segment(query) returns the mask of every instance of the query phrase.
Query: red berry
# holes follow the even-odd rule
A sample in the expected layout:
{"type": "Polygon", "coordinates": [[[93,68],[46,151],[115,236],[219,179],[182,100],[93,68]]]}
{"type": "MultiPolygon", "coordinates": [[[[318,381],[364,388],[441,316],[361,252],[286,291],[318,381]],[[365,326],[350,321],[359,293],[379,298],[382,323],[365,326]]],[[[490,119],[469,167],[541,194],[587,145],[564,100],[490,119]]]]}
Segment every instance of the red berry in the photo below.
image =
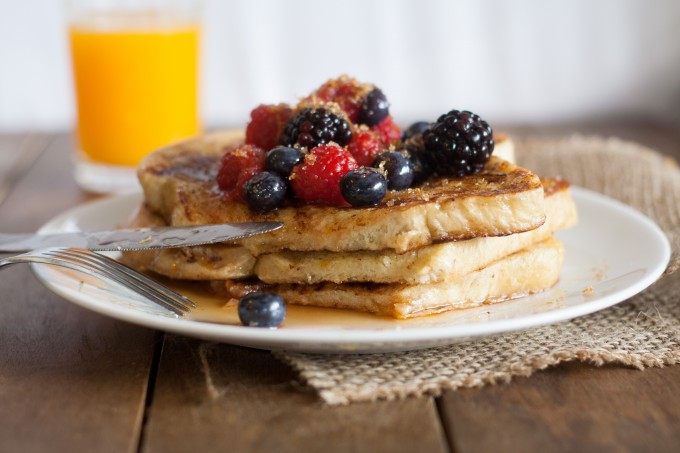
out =
{"type": "Polygon", "coordinates": [[[284,127],[292,115],[292,109],[287,104],[283,104],[275,105],[261,105],[252,110],[251,115],[251,120],[246,129],[246,136],[245,143],[255,145],[265,150],[270,150],[279,144],[279,139],[284,127]]]}
{"type": "Polygon", "coordinates": [[[291,186],[297,197],[306,202],[323,203],[340,206],[346,204],[340,188],[340,180],[347,172],[358,167],[357,161],[347,150],[335,144],[325,144],[314,148],[306,155],[303,163],[294,167],[290,177],[291,186]]]}
{"type": "Polygon", "coordinates": [[[263,149],[253,145],[244,144],[227,148],[222,158],[220,168],[217,175],[217,179],[218,185],[225,193],[226,198],[237,201],[243,201],[243,185],[255,174],[264,170],[264,166],[266,153],[263,149]]]}
{"type": "Polygon", "coordinates": [[[386,147],[392,145],[396,145],[400,141],[401,135],[401,130],[398,125],[395,124],[391,116],[387,116],[384,120],[375,126],[370,129],[374,130],[378,134],[386,147]]]}
{"type": "Polygon", "coordinates": [[[363,100],[366,94],[370,92],[373,87],[367,84],[362,84],[353,78],[343,75],[336,79],[331,79],[326,82],[313,93],[309,98],[316,98],[324,102],[335,102],[343,109],[352,123],[357,122],[363,100]]]}
{"type": "Polygon", "coordinates": [[[357,161],[360,166],[371,166],[375,157],[377,157],[385,148],[379,135],[375,132],[367,128],[362,128],[355,131],[350,142],[347,147],[348,150],[357,161]]]}

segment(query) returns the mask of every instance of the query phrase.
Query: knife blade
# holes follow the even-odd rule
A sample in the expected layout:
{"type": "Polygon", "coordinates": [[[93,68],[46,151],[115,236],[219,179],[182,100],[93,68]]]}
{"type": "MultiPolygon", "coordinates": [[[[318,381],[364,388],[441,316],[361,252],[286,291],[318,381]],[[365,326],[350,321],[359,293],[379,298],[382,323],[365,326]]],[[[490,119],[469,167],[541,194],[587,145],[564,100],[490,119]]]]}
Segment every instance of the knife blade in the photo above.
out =
{"type": "Polygon", "coordinates": [[[251,222],[249,223],[237,223],[193,226],[187,227],[168,227],[86,232],[69,232],[49,234],[10,234],[0,233],[0,253],[19,253],[41,248],[58,246],[83,248],[95,251],[126,251],[193,246],[235,240],[269,232],[276,230],[284,225],[280,222],[251,222]]]}

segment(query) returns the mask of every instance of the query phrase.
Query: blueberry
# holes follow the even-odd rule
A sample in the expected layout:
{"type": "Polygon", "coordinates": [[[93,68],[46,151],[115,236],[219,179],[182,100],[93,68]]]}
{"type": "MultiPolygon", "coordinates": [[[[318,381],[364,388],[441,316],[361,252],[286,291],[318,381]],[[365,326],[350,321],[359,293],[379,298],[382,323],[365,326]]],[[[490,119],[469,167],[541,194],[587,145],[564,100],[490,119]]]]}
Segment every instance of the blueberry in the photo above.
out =
{"type": "Polygon", "coordinates": [[[428,179],[434,172],[426,155],[422,141],[422,136],[417,135],[406,141],[404,145],[413,166],[413,177],[412,186],[418,185],[428,179]]]}
{"type": "Polygon", "coordinates": [[[424,158],[424,154],[420,152],[411,152],[411,161],[413,165],[413,178],[412,185],[417,185],[423,182],[429,178],[433,173],[428,161],[424,158]]]}
{"type": "Polygon", "coordinates": [[[285,199],[287,190],[287,186],[284,180],[279,176],[275,174],[267,172],[262,172],[255,175],[245,183],[243,187],[246,201],[251,210],[259,213],[263,213],[271,211],[279,207],[285,199]]]}
{"type": "Polygon", "coordinates": [[[238,305],[238,313],[240,321],[244,325],[254,327],[278,327],[283,321],[286,315],[286,305],[282,297],[274,293],[260,292],[251,292],[240,299],[238,305]]]}
{"type": "Polygon", "coordinates": [[[360,167],[346,173],[341,180],[341,191],[343,196],[348,203],[354,207],[362,207],[376,205],[383,199],[387,191],[387,181],[383,175],[376,169],[367,167],[360,167]]]}
{"type": "Polygon", "coordinates": [[[299,164],[303,161],[304,157],[303,153],[299,150],[295,148],[284,146],[279,146],[272,149],[266,154],[265,167],[267,171],[277,174],[282,177],[288,177],[292,171],[293,167],[299,164]]]}
{"type": "Polygon", "coordinates": [[[389,104],[386,97],[379,88],[375,88],[367,94],[362,103],[359,114],[359,122],[369,126],[373,126],[378,124],[386,118],[389,114],[389,104]]]}
{"type": "Polygon", "coordinates": [[[422,134],[424,131],[430,127],[430,123],[423,121],[419,121],[414,123],[405,130],[402,135],[402,141],[406,141],[407,139],[412,137],[418,134],[422,134]]]}
{"type": "Polygon", "coordinates": [[[388,189],[393,190],[401,190],[410,187],[413,181],[414,174],[413,163],[405,156],[398,152],[390,151],[382,153],[376,157],[373,163],[373,167],[384,170],[386,174],[388,185],[388,189]]]}

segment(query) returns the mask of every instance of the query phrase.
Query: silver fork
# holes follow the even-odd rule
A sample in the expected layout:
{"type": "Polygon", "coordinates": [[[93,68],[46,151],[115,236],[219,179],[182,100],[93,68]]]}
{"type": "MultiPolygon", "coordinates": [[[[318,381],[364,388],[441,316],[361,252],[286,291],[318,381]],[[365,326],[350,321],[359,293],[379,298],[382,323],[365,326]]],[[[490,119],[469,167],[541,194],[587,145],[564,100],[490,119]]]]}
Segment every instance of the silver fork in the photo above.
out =
{"type": "Polygon", "coordinates": [[[149,300],[169,310],[177,315],[182,316],[196,306],[193,302],[184,296],[160,284],[140,273],[106,256],[88,250],[75,248],[59,248],[42,249],[6,258],[0,260],[0,270],[11,265],[21,263],[39,263],[56,265],[79,271],[104,281],[112,281],[143,296],[149,300]]]}

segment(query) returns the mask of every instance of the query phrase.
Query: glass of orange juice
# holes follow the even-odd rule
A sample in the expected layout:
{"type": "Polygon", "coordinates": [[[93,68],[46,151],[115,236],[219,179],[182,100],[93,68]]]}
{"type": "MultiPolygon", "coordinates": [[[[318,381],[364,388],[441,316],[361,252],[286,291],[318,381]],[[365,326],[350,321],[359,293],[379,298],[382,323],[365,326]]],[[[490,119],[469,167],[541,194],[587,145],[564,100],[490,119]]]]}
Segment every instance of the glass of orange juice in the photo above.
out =
{"type": "Polygon", "coordinates": [[[102,193],[134,190],[137,186],[134,169],[145,155],[162,146],[198,134],[200,130],[198,110],[198,76],[201,2],[197,0],[149,1],[139,0],[119,1],[68,1],[69,32],[77,105],[77,147],[74,178],[86,190],[102,193]]]}

